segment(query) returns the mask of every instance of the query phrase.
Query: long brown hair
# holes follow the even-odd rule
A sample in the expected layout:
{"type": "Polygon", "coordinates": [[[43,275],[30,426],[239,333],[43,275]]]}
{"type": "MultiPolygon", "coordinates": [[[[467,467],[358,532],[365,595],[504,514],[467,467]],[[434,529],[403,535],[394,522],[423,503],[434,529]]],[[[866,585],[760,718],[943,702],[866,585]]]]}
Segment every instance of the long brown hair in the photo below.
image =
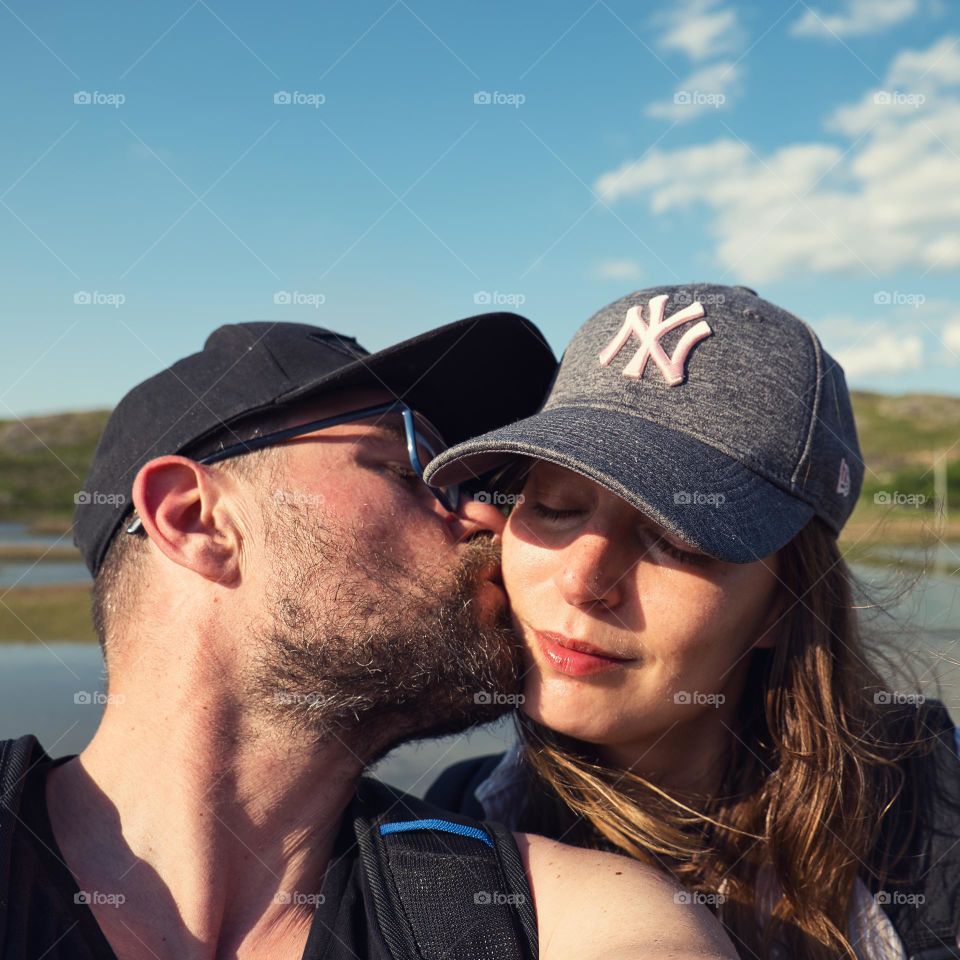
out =
{"type": "Polygon", "coordinates": [[[786,603],[775,647],[754,651],[720,790],[708,798],[671,794],[633,772],[605,764],[592,746],[549,730],[527,717],[520,717],[524,756],[536,775],[520,828],[559,835],[568,842],[611,849],[667,868],[688,890],[698,892],[700,901],[716,905],[725,927],[744,956],[770,957],[779,944],[790,958],[856,958],[847,936],[849,910],[857,875],[878,890],[901,852],[890,848],[889,818],[918,809],[917,778],[904,776],[904,759],[930,749],[915,723],[915,709],[898,711],[910,721],[892,731],[889,687],[874,664],[876,652],[861,635],[854,599],[854,581],[833,534],[815,518],[780,553],[780,577],[786,603]],[[765,889],[772,892],[769,916],[757,906],[765,889]]]}

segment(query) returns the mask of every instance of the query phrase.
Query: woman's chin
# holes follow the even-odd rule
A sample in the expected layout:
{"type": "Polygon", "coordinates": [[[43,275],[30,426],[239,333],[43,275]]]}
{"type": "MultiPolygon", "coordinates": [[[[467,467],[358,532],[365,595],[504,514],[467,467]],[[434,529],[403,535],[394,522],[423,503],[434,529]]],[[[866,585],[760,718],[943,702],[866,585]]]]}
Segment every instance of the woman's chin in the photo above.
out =
{"type": "Polygon", "coordinates": [[[593,743],[602,744],[616,739],[616,732],[610,728],[610,716],[585,704],[572,704],[569,697],[556,698],[551,696],[549,689],[527,682],[521,712],[537,723],[563,735],[593,743]]]}

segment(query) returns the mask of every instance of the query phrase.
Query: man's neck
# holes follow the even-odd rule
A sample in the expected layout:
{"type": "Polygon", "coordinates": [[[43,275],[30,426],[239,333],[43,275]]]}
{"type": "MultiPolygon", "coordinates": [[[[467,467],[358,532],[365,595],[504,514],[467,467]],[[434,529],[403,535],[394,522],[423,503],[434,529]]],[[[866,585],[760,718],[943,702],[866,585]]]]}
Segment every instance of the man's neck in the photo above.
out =
{"type": "Polygon", "coordinates": [[[78,758],[52,770],[46,787],[50,818],[59,847],[81,890],[123,897],[95,898],[90,907],[120,960],[147,955],[188,960],[222,957],[300,958],[344,809],[352,797],[363,765],[343,745],[317,746],[302,738],[274,733],[247,720],[229,683],[213,684],[183,659],[168,674],[168,683],[139,670],[129,681],[111,682],[111,699],[94,739],[78,758]]]}

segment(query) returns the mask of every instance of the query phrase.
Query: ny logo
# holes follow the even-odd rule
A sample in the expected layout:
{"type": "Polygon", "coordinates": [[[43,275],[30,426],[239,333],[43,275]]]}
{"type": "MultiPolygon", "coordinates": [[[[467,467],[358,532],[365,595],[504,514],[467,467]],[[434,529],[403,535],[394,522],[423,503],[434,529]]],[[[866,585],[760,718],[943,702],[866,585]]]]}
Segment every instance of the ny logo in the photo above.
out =
{"type": "Polygon", "coordinates": [[[673,386],[681,384],[684,378],[684,368],[689,352],[696,343],[711,335],[713,331],[706,321],[702,320],[684,333],[669,358],[660,342],[661,337],[668,332],[684,324],[704,317],[704,309],[697,300],[664,320],[665,304],[669,296],[659,295],[651,299],[648,306],[649,324],[643,321],[640,306],[633,306],[627,312],[624,324],[599,356],[601,365],[608,366],[627,343],[631,336],[636,336],[640,343],[637,351],[623,369],[623,375],[637,380],[643,377],[648,362],[651,358],[659,368],[667,384],[673,386]]]}

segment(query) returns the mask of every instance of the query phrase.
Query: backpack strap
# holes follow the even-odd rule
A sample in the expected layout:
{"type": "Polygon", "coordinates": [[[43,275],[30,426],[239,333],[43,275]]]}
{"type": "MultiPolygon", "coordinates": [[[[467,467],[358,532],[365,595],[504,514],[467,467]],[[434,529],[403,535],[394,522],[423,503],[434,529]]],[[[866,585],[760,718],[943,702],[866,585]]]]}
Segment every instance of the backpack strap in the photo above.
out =
{"type": "Polygon", "coordinates": [[[367,778],[361,781],[354,823],[364,880],[375,908],[375,919],[394,960],[538,960],[538,935],[532,897],[513,835],[502,827],[444,811],[367,778]]]}
{"type": "MultiPolygon", "coordinates": [[[[960,920],[960,767],[953,723],[946,708],[938,701],[927,701],[920,710],[921,733],[932,741],[932,751],[923,758],[919,774],[923,779],[926,804],[919,817],[919,830],[915,842],[903,846],[911,851],[906,860],[906,875],[901,874],[903,885],[896,885],[883,898],[883,908],[893,923],[903,943],[909,960],[960,960],[957,937],[960,920]]],[[[899,823],[906,824],[908,811],[893,811],[900,814],[899,823]]]]}
{"type": "Polygon", "coordinates": [[[18,820],[18,812],[26,774],[38,762],[48,758],[36,738],[31,735],[26,735],[16,739],[0,740],[0,948],[5,944],[13,834],[18,820]]]}

